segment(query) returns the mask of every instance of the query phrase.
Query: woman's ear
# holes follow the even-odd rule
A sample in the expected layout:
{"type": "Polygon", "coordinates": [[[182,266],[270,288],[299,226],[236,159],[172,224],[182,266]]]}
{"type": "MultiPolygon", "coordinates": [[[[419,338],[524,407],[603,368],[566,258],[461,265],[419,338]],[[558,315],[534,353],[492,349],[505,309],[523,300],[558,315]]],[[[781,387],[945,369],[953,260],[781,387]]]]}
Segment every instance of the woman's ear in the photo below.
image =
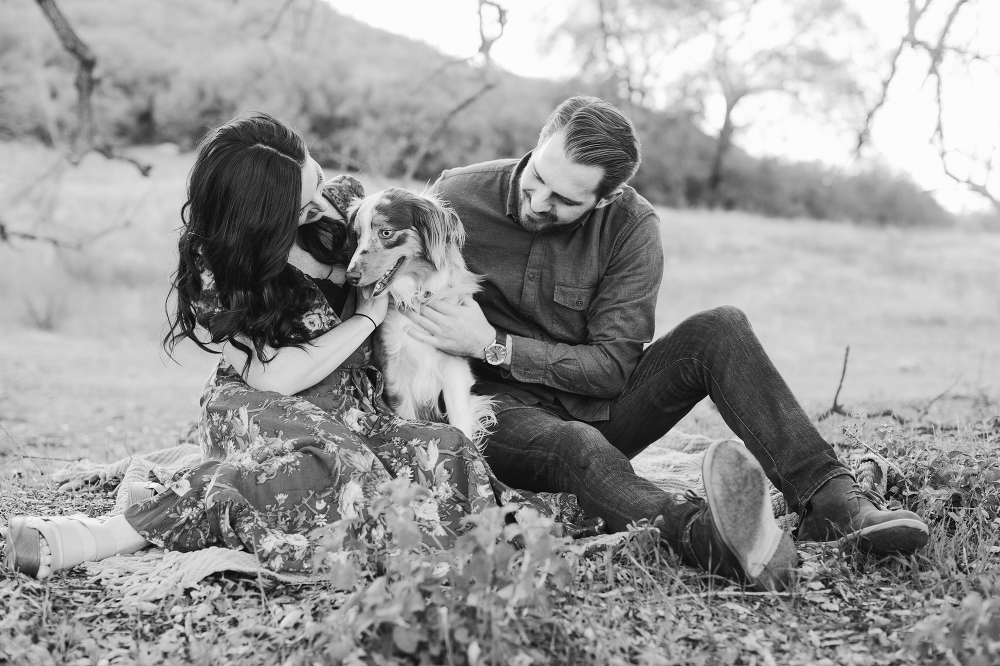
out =
{"type": "Polygon", "coordinates": [[[427,195],[417,195],[417,201],[414,207],[414,226],[420,234],[426,256],[437,269],[443,269],[448,262],[450,252],[460,250],[465,240],[465,232],[457,213],[434,197],[427,195]]]}

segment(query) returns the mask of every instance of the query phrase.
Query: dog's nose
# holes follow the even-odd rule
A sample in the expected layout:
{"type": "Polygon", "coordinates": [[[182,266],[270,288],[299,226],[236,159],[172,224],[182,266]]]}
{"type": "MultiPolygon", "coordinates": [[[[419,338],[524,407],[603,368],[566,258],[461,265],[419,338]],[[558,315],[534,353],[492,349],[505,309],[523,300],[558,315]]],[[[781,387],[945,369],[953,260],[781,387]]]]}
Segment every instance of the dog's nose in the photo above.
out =
{"type": "Polygon", "coordinates": [[[356,286],[360,282],[361,276],[361,272],[356,270],[348,270],[346,274],[346,278],[349,283],[356,286]]]}

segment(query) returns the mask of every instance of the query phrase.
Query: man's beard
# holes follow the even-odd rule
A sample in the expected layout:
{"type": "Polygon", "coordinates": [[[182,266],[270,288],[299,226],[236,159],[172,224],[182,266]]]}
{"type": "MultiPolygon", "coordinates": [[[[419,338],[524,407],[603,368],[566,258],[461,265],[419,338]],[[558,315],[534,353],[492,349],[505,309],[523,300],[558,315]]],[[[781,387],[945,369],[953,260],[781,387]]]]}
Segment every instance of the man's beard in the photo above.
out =
{"type": "Polygon", "coordinates": [[[530,203],[526,195],[522,192],[520,193],[519,220],[522,227],[526,230],[533,233],[544,233],[557,228],[570,227],[582,222],[592,211],[588,211],[576,219],[569,222],[560,221],[558,217],[553,213],[547,212],[539,214],[531,211],[530,203]]]}

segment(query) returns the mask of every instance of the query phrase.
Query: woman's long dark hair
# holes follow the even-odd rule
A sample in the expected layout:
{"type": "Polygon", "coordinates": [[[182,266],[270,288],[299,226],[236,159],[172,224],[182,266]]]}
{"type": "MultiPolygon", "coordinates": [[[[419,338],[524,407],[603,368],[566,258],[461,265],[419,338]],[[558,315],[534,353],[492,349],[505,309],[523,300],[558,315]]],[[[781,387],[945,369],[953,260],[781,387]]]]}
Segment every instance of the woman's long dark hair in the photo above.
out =
{"type": "MultiPolygon", "coordinates": [[[[308,292],[296,287],[299,278],[286,259],[300,232],[298,222],[302,189],[302,168],[307,157],[303,138],[282,122],[264,113],[244,113],[208,134],[202,141],[188,179],[187,200],[182,209],[183,226],[179,246],[179,263],[171,289],[176,292],[176,311],[172,316],[168,305],[169,330],[163,342],[169,354],[184,337],[211,353],[208,343],[228,342],[248,355],[267,363],[264,347],[301,346],[310,336],[300,319],[311,303],[308,292]],[[213,274],[218,308],[205,309],[201,274],[206,268],[213,274]],[[201,340],[195,330],[200,325],[208,331],[209,340],[201,340]],[[248,340],[253,350],[243,343],[248,340]]],[[[329,246],[330,231],[311,223],[312,228],[299,242],[304,248],[326,263],[342,254],[343,235],[332,239],[337,245],[329,246]]]]}

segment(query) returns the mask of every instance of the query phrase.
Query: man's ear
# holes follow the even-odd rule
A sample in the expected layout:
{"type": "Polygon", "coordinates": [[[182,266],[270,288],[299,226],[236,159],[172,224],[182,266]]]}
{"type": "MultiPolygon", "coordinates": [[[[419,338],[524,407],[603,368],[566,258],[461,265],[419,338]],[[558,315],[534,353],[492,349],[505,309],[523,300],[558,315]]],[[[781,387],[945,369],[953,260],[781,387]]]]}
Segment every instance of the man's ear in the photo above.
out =
{"type": "Polygon", "coordinates": [[[620,197],[623,192],[623,188],[618,188],[603,198],[599,200],[595,206],[595,209],[599,209],[607,206],[612,203],[618,198],[620,197]]]}

